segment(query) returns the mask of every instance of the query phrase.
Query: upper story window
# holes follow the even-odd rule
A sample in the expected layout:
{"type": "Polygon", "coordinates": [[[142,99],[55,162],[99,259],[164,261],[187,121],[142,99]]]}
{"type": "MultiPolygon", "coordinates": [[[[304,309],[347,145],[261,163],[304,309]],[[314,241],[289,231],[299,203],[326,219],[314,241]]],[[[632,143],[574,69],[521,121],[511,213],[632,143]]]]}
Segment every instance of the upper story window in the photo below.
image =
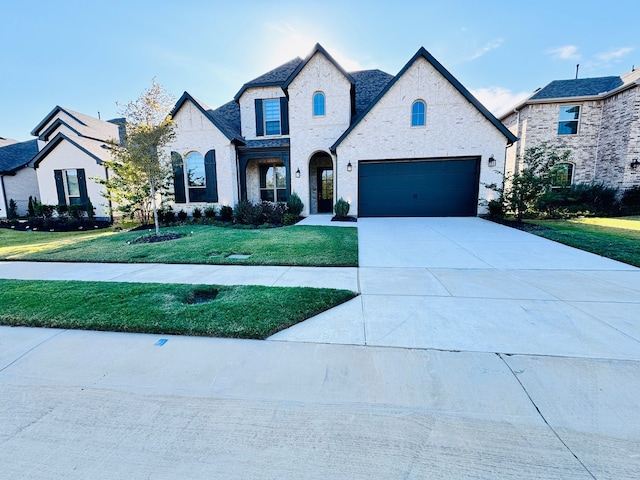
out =
{"type": "Polygon", "coordinates": [[[576,105],[560,107],[558,128],[558,135],[574,135],[578,133],[578,128],[580,112],[580,106],[576,105]]]}
{"type": "Polygon", "coordinates": [[[425,126],[426,122],[426,106],[424,101],[419,100],[412,103],[411,116],[411,126],[414,127],[421,126],[425,126]]]}
{"type": "Polygon", "coordinates": [[[279,99],[263,100],[264,110],[265,132],[266,135],[281,135],[280,112],[280,103],[279,99]]]}
{"type": "Polygon", "coordinates": [[[316,92],[313,96],[313,116],[325,116],[325,97],[324,93],[320,92],[316,92]]]}
{"type": "Polygon", "coordinates": [[[552,188],[562,188],[569,187],[573,182],[573,175],[574,165],[570,163],[559,163],[554,166],[550,174],[551,176],[551,180],[552,188]]]}

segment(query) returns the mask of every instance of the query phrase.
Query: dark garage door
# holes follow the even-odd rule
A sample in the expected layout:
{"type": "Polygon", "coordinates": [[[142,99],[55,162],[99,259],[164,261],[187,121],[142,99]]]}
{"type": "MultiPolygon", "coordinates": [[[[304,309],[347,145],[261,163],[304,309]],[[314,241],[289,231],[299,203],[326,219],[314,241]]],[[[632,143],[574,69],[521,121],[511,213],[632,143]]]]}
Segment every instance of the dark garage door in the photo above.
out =
{"type": "Polygon", "coordinates": [[[477,210],[479,179],[479,158],[474,158],[453,159],[376,161],[359,163],[359,216],[366,217],[395,216],[476,216],[477,210]]]}

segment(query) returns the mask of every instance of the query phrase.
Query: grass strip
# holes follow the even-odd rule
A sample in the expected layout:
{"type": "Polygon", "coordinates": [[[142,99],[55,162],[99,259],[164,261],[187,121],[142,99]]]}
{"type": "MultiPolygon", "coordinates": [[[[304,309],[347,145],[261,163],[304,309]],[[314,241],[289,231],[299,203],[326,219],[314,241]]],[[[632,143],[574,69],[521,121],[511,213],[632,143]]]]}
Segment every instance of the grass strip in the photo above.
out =
{"type": "Polygon", "coordinates": [[[109,331],[257,339],[262,339],[349,300],[357,295],[353,292],[345,290],[298,287],[293,288],[252,286],[235,286],[59,281],[0,280],[0,324],[4,325],[109,331]]]}
{"type": "Polygon", "coordinates": [[[70,261],[74,262],[223,264],[307,266],[357,266],[358,260],[357,229],[345,227],[309,226],[295,226],[267,229],[243,229],[227,228],[205,225],[192,225],[180,227],[162,228],[161,233],[185,234],[182,238],[156,243],[133,243],[148,232],[137,231],[123,232],[21,232],[0,228],[0,260],[70,261]],[[233,254],[251,255],[245,259],[227,258],[233,254]]]}
{"type": "Polygon", "coordinates": [[[570,220],[528,220],[527,223],[536,225],[542,228],[528,230],[529,232],[548,239],[635,266],[640,268],[640,220],[636,218],[621,219],[594,218],[570,220]]]}

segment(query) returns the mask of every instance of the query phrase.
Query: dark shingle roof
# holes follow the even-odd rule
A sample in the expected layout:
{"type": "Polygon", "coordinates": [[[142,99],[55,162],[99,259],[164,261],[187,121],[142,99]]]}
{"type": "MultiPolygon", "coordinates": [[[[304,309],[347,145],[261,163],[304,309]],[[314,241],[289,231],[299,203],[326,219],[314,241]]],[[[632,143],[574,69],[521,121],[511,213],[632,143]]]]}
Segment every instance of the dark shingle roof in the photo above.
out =
{"type": "Polygon", "coordinates": [[[245,148],[250,149],[269,148],[290,147],[290,138],[285,138],[279,137],[281,138],[250,140],[246,141],[245,148]]]}
{"type": "Polygon", "coordinates": [[[240,139],[241,135],[240,107],[238,103],[234,101],[231,101],[214,110],[208,110],[209,115],[216,118],[221,128],[226,131],[227,136],[240,139]]]}
{"type": "Polygon", "coordinates": [[[393,76],[385,72],[377,69],[353,72],[349,73],[354,79],[356,84],[355,89],[355,117],[359,117],[384,88],[393,78],[393,76]]]}
{"type": "Polygon", "coordinates": [[[282,86],[303,61],[301,58],[298,57],[260,76],[244,84],[243,86],[235,96],[233,100],[237,101],[248,88],[255,87],[282,86]]]}
{"type": "Polygon", "coordinates": [[[590,78],[567,80],[557,80],[553,81],[532,96],[529,100],[537,100],[574,97],[595,96],[612,90],[624,84],[622,80],[619,76],[611,76],[607,77],[590,78]]]}
{"type": "Polygon", "coordinates": [[[38,145],[36,139],[12,144],[0,148],[0,173],[12,173],[30,162],[38,152],[38,145]]]}

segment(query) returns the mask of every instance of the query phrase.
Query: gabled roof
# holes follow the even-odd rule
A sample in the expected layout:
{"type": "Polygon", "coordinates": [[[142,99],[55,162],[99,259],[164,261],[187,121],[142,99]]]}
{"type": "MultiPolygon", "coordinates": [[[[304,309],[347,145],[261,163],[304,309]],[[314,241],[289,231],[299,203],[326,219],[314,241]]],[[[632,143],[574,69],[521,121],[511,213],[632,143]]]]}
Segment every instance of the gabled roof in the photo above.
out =
{"type": "Polygon", "coordinates": [[[356,83],[355,92],[355,118],[359,118],[378,95],[394,77],[390,74],[376,69],[374,70],[369,70],[353,72],[351,74],[356,83]]]}
{"type": "Polygon", "coordinates": [[[610,76],[608,77],[590,78],[566,80],[557,80],[553,81],[529,98],[529,100],[534,100],[595,96],[611,91],[623,85],[622,79],[618,76],[610,76]]]}
{"type": "Polygon", "coordinates": [[[380,100],[419,58],[423,58],[428,62],[451,84],[491,123],[508,139],[509,143],[515,142],[517,138],[488,110],[447,70],[422,46],[418,51],[401,70],[401,71],[386,84],[374,99],[355,120],[351,125],[329,149],[334,153],[340,144],[373,108],[380,100]]]}
{"type": "Polygon", "coordinates": [[[173,108],[170,113],[171,117],[174,117],[181,107],[188,101],[192,102],[201,112],[219,130],[232,142],[244,143],[244,139],[240,136],[240,116],[239,105],[233,101],[226,104],[215,110],[211,109],[185,91],[173,108]]]}
{"type": "Polygon", "coordinates": [[[29,163],[38,152],[38,145],[36,139],[23,142],[19,142],[10,144],[0,147],[0,174],[12,174],[29,163]]]}
{"type": "Polygon", "coordinates": [[[43,140],[51,134],[57,127],[63,124],[70,128],[79,135],[89,138],[97,139],[105,141],[111,139],[117,139],[119,136],[118,126],[112,121],[106,121],[89,116],[57,105],[33,130],[31,134],[39,137],[43,140]],[[44,128],[61,113],[64,113],[73,119],[73,125],[69,122],[58,118],[48,128],[44,128]]]}
{"type": "Polygon", "coordinates": [[[282,83],[282,88],[285,92],[288,87],[298,74],[317,53],[321,54],[341,72],[352,85],[356,84],[354,78],[342,68],[328,52],[318,43],[317,43],[307,57],[302,61],[298,65],[290,74],[288,78],[282,83]]]}
{"type": "Polygon", "coordinates": [[[297,57],[296,58],[260,76],[244,84],[242,87],[234,97],[234,101],[238,102],[243,93],[249,88],[262,87],[282,86],[303,61],[301,58],[297,57]]]}
{"type": "Polygon", "coordinates": [[[107,146],[104,142],[85,138],[83,137],[75,137],[71,138],[63,133],[58,133],[50,142],[45,145],[43,149],[39,152],[33,158],[35,168],[61,143],[64,141],[68,142],[95,160],[97,164],[101,164],[106,160],[110,158],[110,152],[107,146]]]}

